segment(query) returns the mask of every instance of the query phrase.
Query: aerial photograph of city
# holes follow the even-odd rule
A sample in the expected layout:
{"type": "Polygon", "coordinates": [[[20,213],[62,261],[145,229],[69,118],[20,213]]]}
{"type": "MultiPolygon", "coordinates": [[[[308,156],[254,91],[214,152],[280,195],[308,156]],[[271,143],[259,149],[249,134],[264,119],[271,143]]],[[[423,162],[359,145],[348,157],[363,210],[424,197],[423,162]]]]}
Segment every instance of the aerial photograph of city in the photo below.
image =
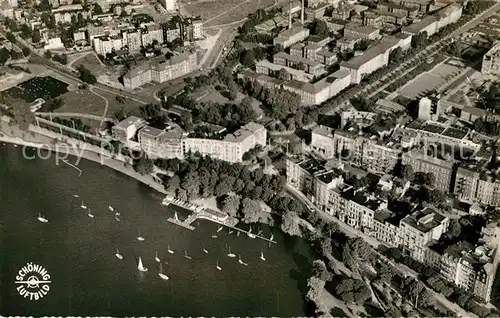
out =
{"type": "Polygon", "coordinates": [[[500,317],[500,0],[0,0],[0,316],[194,317],[500,317]]]}

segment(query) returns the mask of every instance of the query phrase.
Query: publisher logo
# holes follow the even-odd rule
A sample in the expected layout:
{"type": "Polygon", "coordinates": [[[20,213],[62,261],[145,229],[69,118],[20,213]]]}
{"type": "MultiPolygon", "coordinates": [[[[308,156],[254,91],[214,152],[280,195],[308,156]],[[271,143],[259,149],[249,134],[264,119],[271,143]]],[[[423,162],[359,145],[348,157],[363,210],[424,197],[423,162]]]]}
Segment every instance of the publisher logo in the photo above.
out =
{"type": "Polygon", "coordinates": [[[26,265],[21,268],[18,272],[15,283],[18,285],[16,289],[22,297],[27,298],[31,300],[38,300],[44,297],[49,292],[50,288],[50,276],[47,271],[43,266],[31,263],[27,263],[26,265]]]}

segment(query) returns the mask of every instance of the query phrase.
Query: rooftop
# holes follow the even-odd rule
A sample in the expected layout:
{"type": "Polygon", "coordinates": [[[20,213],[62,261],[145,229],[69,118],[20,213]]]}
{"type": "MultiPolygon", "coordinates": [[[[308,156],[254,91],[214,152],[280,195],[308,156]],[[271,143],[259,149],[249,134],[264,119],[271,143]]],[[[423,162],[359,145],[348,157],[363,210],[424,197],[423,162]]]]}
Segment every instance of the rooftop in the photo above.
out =
{"type": "Polygon", "coordinates": [[[440,225],[447,218],[444,216],[435,209],[427,207],[422,210],[423,211],[418,211],[411,214],[403,218],[402,221],[403,222],[423,233],[427,233],[440,225]]]}
{"type": "Polygon", "coordinates": [[[129,126],[136,125],[136,126],[141,125],[147,125],[147,123],[145,119],[134,116],[131,116],[121,121],[113,127],[117,128],[121,128],[125,129],[129,127],[129,126]]]}

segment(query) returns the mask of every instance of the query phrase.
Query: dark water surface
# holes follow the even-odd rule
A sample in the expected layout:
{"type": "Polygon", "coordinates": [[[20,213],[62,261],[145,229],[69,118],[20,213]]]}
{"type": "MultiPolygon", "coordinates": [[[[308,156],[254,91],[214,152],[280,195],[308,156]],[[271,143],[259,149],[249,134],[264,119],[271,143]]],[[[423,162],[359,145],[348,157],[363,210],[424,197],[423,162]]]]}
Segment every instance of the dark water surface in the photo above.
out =
{"type": "MultiPolygon", "coordinates": [[[[217,316],[240,315],[290,316],[304,315],[304,290],[313,254],[301,239],[285,237],[276,228],[272,232],[278,244],[270,247],[263,241],[242,235],[228,234],[226,227],[215,239],[211,238],[219,226],[202,220],[193,232],[166,222],[178,208],[161,206],[162,195],[126,176],[93,162],[81,161],[79,167],[85,172],[78,178],[78,172],[65,164],[56,166],[54,156],[49,160],[27,160],[23,158],[22,147],[15,148],[10,145],[0,145],[0,265],[1,283],[0,315],[107,315],[118,316],[131,315],[160,316],[213,315],[217,316]],[[29,262],[44,266],[51,275],[50,291],[45,297],[37,301],[22,298],[16,289],[15,278],[19,269],[29,262]],[[171,277],[167,282],[157,276],[159,265],[154,260],[156,250],[162,260],[164,273],[171,277]],[[226,257],[228,243],[235,254],[241,254],[248,267],[241,266],[236,259],[226,257]],[[137,270],[137,260],[140,255],[149,272],[142,273],[137,270]],[[81,207],[82,199],[95,216],[92,220],[81,207]],[[121,221],[117,222],[108,205],[121,213],[121,221]],[[37,220],[40,211],[50,222],[42,223],[37,220]],[[115,248],[120,250],[124,260],[115,258],[115,248]],[[146,238],[142,243],[136,240],[139,232],[146,238]],[[167,243],[176,253],[167,254],[167,243]],[[223,270],[219,272],[215,267],[217,259],[223,270]],[[183,258],[185,249],[193,260],[183,258]],[[262,250],[268,261],[259,259],[262,250]],[[202,253],[203,245],[210,253],[202,253]]],[[[271,228],[261,227],[266,237],[271,235],[271,228]]]]}

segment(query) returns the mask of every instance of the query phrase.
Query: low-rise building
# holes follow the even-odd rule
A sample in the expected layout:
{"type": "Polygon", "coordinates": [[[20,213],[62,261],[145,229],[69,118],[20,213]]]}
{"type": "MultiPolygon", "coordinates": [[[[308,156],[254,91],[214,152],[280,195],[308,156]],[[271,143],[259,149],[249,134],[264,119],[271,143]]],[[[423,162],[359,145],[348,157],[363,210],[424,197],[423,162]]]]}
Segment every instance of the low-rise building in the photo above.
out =
{"type": "Polygon", "coordinates": [[[281,32],[273,41],[273,45],[275,45],[280,44],[283,48],[287,48],[291,46],[296,43],[300,42],[306,39],[309,35],[309,29],[304,28],[295,26],[290,29],[281,32]]]}
{"type": "Polygon", "coordinates": [[[353,23],[351,23],[346,26],[344,30],[344,36],[350,38],[361,39],[374,40],[380,37],[380,29],[369,26],[364,26],[353,23]]]}
{"type": "Polygon", "coordinates": [[[148,124],[143,118],[136,117],[134,116],[130,116],[112,127],[112,135],[113,139],[117,140],[123,143],[127,143],[130,140],[134,138],[137,132],[148,124]]]}
{"type": "Polygon", "coordinates": [[[86,16],[86,14],[83,10],[83,8],[81,4],[71,4],[73,5],[69,5],[61,6],[51,11],[54,18],[56,24],[61,23],[71,23],[72,21],[72,16],[76,16],[80,13],[86,16]]]}

